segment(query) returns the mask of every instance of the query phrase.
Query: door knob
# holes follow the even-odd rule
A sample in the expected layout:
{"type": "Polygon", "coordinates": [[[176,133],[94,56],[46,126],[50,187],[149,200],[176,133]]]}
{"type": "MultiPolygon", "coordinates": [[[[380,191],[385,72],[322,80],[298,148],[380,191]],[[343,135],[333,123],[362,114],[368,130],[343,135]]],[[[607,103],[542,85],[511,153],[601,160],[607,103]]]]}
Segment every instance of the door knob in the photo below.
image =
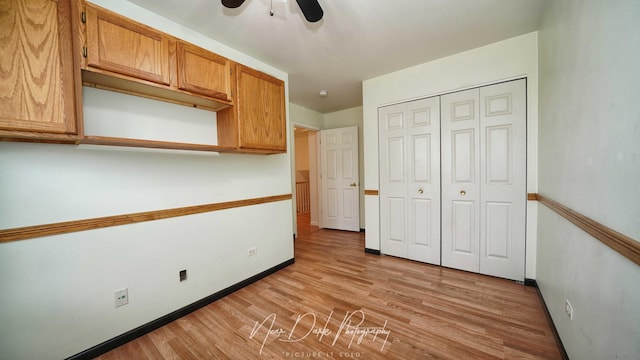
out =
{"type": "Polygon", "coordinates": [[[424,194],[422,193],[424,192],[422,188],[420,188],[419,190],[418,188],[418,193],[420,194],[424,194]]]}
{"type": "Polygon", "coordinates": [[[465,194],[466,196],[466,191],[465,190],[461,190],[460,193],[460,195],[464,196],[465,194]]]}
{"type": "Polygon", "coordinates": [[[354,187],[358,185],[354,182],[349,185],[352,187],[354,187]]]}

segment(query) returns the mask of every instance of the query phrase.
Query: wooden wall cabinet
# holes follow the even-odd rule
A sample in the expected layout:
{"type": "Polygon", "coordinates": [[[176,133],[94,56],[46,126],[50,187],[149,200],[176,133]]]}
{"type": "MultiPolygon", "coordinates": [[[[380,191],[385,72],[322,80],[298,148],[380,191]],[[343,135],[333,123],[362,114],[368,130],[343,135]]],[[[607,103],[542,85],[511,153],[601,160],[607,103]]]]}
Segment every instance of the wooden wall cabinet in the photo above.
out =
{"type": "Polygon", "coordinates": [[[286,135],[285,96],[284,82],[281,80],[240,64],[236,64],[235,79],[236,96],[235,106],[218,112],[218,143],[222,146],[236,146],[239,152],[272,153],[279,153],[286,152],[286,135]]]}
{"type": "Polygon", "coordinates": [[[72,4],[72,0],[10,0],[2,2],[0,13],[0,138],[46,140],[73,142],[82,136],[82,110],[80,77],[78,63],[81,59],[73,53],[76,48],[74,33],[79,19],[77,9],[72,4]]]}
{"type": "Polygon", "coordinates": [[[85,43],[83,53],[85,57],[82,75],[83,84],[109,90],[216,111],[232,105],[230,63],[228,59],[191,44],[186,43],[160,31],[89,3],[84,3],[85,21],[83,29],[85,43]]]}
{"type": "Polygon", "coordinates": [[[5,0],[0,11],[0,140],[43,141],[227,152],[286,153],[285,89],[283,81],[248,67],[234,63],[228,59],[112,12],[81,0],[5,0]],[[218,145],[189,144],[147,140],[103,137],[98,134],[84,134],[82,114],[82,85],[120,92],[209,110],[217,111],[218,145]]]}
{"type": "Polygon", "coordinates": [[[216,54],[182,41],[178,41],[177,46],[177,85],[179,89],[188,91],[226,101],[232,101],[231,86],[231,61],[228,59],[216,54]]]}
{"type": "Polygon", "coordinates": [[[147,26],[140,24],[108,11],[103,10],[87,4],[86,9],[86,54],[88,67],[105,70],[160,84],[169,85],[170,81],[170,68],[169,63],[171,38],[163,33],[147,26]]]}

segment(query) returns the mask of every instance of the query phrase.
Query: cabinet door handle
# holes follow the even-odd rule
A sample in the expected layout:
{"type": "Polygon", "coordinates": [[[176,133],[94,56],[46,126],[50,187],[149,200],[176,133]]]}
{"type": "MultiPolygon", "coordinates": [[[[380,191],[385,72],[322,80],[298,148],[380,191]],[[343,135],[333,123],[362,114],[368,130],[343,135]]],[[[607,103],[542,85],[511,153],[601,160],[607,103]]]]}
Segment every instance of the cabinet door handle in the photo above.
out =
{"type": "Polygon", "coordinates": [[[421,194],[425,193],[424,192],[424,191],[421,187],[419,190],[418,188],[418,193],[421,194]]]}
{"type": "Polygon", "coordinates": [[[465,194],[466,196],[466,191],[465,190],[461,190],[460,193],[460,195],[464,196],[465,194]]]}

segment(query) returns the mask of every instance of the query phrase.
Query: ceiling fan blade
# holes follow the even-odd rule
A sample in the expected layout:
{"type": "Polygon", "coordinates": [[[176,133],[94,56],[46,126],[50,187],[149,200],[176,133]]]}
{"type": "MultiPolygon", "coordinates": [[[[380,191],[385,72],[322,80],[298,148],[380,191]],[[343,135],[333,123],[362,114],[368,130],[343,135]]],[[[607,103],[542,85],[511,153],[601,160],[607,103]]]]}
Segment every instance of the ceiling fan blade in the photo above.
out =
{"type": "Polygon", "coordinates": [[[320,5],[317,0],[296,0],[307,21],[312,22],[316,22],[323,18],[323,11],[320,5]]]}
{"type": "Polygon", "coordinates": [[[228,8],[236,8],[242,5],[243,4],[245,0],[222,0],[222,5],[228,8]]]}

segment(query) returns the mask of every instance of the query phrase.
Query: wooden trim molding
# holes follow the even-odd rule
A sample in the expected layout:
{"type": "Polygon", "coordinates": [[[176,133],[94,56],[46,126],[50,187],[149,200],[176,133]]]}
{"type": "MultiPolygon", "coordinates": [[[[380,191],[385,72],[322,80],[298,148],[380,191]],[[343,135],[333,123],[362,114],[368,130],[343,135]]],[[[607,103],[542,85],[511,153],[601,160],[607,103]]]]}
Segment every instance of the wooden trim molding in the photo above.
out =
{"type": "Polygon", "coordinates": [[[640,266],[640,242],[637,241],[608,227],[593,220],[563,205],[558,203],[543,195],[537,193],[536,200],[543,204],[583,230],[606,245],[640,266]]]}
{"type": "Polygon", "coordinates": [[[288,200],[292,199],[292,194],[279,195],[264,197],[209,204],[177,208],[136,213],[110,216],[97,218],[78,220],[8,229],[0,230],[0,243],[4,243],[40,237],[56,235],[102,228],[123,225],[190,215],[221,210],[288,200]]]}
{"type": "Polygon", "coordinates": [[[366,190],[365,188],[364,193],[364,195],[371,195],[378,196],[379,194],[379,190],[366,190]]]}

